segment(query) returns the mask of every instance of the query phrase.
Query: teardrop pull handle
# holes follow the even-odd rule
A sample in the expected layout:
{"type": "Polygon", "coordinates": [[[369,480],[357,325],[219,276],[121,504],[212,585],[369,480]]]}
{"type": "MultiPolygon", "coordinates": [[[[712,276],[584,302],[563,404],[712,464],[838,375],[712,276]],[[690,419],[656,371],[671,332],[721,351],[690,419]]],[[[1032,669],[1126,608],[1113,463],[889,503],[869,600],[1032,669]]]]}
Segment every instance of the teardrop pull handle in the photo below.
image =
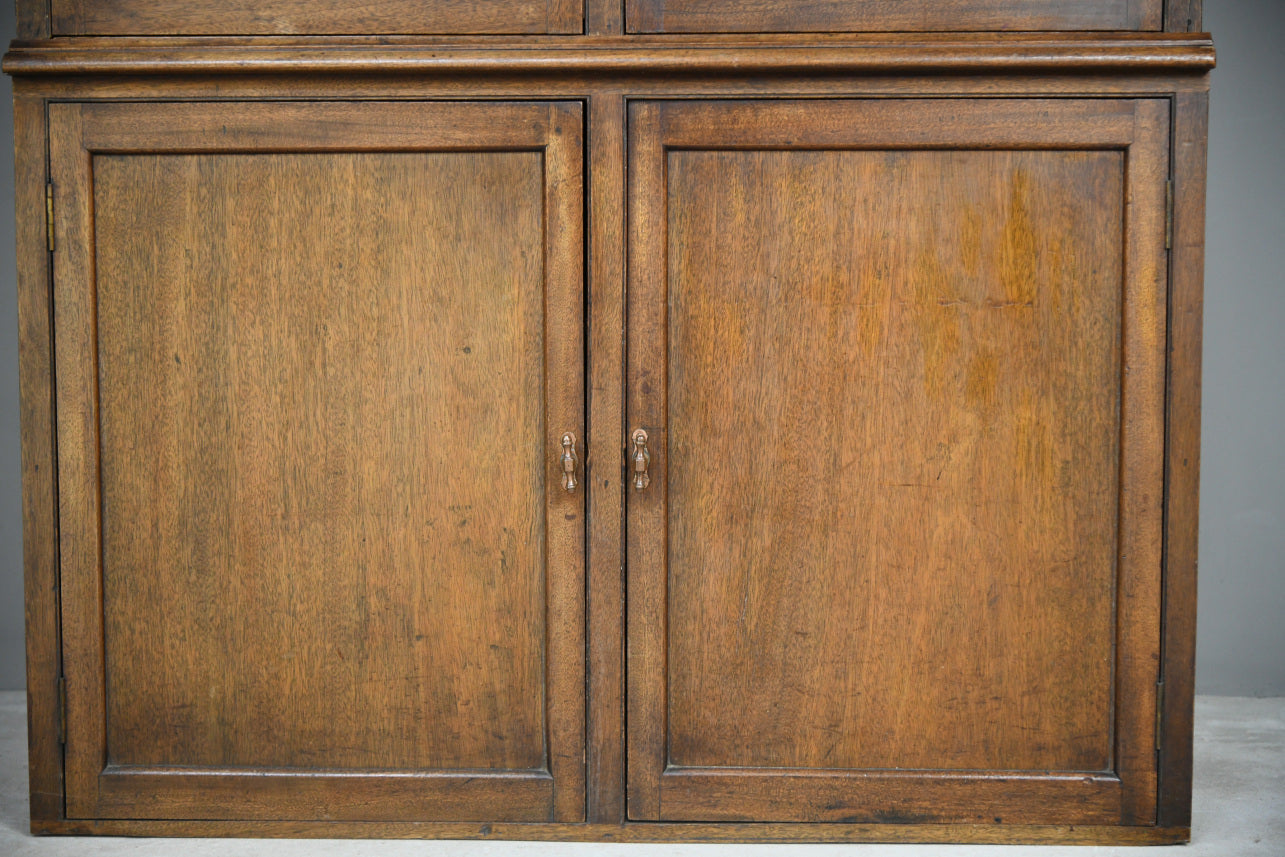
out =
{"type": "Polygon", "coordinates": [[[575,449],[576,440],[574,434],[566,433],[562,436],[561,443],[562,448],[561,463],[563,472],[562,483],[565,490],[569,492],[574,492],[578,484],[575,474],[578,459],[575,449]]]}
{"type": "Polygon", "coordinates": [[[642,429],[636,429],[632,436],[633,448],[632,456],[633,484],[635,490],[640,491],[646,488],[650,482],[650,477],[648,473],[651,457],[648,448],[648,433],[642,429]]]}

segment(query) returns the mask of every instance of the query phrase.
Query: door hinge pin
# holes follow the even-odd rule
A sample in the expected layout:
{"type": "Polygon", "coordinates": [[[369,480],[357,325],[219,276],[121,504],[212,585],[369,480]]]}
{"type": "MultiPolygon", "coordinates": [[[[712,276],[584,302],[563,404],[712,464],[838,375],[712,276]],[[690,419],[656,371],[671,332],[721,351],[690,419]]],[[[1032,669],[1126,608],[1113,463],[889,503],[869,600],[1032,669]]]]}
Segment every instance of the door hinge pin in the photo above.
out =
{"type": "Polygon", "coordinates": [[[1172,249],[1173,235],[1174,207],[1174,185],[1172,180],[1166,181],[1166,204],[1165,227],[1165,249],[1172,249]]]}
{"type": "Polygon", "coordinates": [[[59,743],[66,745],[67,721],[66,684],[65,677],[60,675],[58,679],[57,691],[58,693],[59,717],[59,743]]]}
{"type": "Polygon", "coordinates": [[[46,210],[47,246],[48,252],[53,252],[55,248],[54,217],[54,190],[52,182],[47,182],[45,196],[46,210]]]}
{"type": "Polygon", "coordinates": [[[1162,746],[1162,733],[1163,717],[1164,695],[1165,690],[1163,678],[1156,682],[1156,706],[1155,729],[1155,747],[1156,751],[1160,751],[1162,746]]]}

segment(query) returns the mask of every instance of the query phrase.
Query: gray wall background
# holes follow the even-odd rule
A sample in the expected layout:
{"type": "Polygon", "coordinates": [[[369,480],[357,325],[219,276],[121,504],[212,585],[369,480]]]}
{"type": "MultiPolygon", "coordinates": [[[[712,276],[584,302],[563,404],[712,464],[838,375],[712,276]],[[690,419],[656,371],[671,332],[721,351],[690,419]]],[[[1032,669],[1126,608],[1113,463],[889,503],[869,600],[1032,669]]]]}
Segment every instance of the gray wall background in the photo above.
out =
{"type": "MultiPolygon", "coordinates": [[[[1204,390],[1197,686],[1200,693],[1230,695],[1285,695],[1285,188],[1285,6],[1280,0],[1205,0],[1205,28],[1214,34],[1219,54],[1211,106],[1204,355],[1204,390]]],[[[23,626],[14,239],[11,86],[5,77],[0,90],[0,689],[24,688],[23,626]]],[[[6,45],[14,33],[12,10],[5,13],[0,36],[6,45]]]]}

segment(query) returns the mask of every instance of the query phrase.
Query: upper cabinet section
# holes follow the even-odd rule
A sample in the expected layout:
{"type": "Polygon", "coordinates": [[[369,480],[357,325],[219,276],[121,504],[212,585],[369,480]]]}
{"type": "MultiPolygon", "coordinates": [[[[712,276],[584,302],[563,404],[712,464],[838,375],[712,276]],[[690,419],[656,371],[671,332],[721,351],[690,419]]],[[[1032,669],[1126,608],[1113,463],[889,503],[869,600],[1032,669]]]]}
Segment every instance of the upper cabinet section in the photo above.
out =
{"type": "Polygon", "coordinates": [[[626,0],[628,31],[636,33],[675,33],[969,31],[1085,31],[1102,30],[1157,31],[1164,28],[1164,0],[745,0],[729,3],[718,0],[626,0]]]}
{"type": "Polygon", "coordinates": [[[53,36],[97,35],[184,36],[302,35],[555,34],[582,33],[583,0],[372,0],[51,0],[51,23],[53,36]]]}

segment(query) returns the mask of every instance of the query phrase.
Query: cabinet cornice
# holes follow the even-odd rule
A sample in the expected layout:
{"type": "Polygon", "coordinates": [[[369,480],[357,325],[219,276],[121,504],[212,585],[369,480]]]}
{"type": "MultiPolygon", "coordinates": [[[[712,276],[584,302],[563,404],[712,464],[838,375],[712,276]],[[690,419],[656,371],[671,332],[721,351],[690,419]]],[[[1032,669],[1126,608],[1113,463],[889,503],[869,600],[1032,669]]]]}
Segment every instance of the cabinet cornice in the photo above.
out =
{"type": "Polygon", "coordinates": [[[1091,37],[1074,36],[940,37],[919,34],[899,36],[831,37],[658,37],[483,39],[428,40],[424,39],[158,39],[89,38],[15,42],[4,58],[3,70],[10,75],[150,75],[359,73],[383,75],[602,74],[884,74],[1004,72],[1205,72],[1215,65],[1214,43],[1204,34],[1091,37]]]}

